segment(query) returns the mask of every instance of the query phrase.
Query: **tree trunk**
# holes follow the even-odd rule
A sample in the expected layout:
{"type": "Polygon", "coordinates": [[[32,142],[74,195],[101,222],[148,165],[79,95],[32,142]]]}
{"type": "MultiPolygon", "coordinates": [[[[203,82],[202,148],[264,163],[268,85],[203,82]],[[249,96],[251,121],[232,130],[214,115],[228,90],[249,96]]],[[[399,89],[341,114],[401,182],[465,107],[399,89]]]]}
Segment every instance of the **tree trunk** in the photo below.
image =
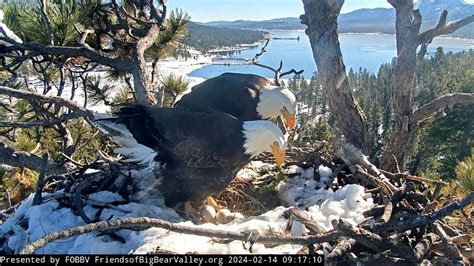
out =
{"type": "Polygon", "coordinates": [[[413,111],[413,100],[412,91],[415,81],[415,77],[417,56],[416,51],[418,46],[423,45],[418,55],[421,59],[426,53],[428,44],[437,36],[451,33],[464,26],[474,22],[474,14],[465,18],[452,23],[446,23],[448,12],[444,10],[441,14],[437,25],[433,28],[421,33],[420,32],[422,21],[422,17],[418,9],[413,10],[413,0],[387,0],[396,10],[397,65],[396,63],[395,76],[392,86],[393,90],[392,99],[393,109],[395,121],[393,132],[387,145],[380,167],[385,170],[394,172],[393,171],[397,170],[397,162],[402,169],[406,165],[406,161],[412,146],[416,132],[421,125],[429,118],[433,118],[436,113],[451,105],[462,105],[474,103],[474,94],[459,93],[443,96],[426,105],[421,107],[413,111]]]}
{"type": "Polygon", "coordinates": [[[133,81],[133,87],[135,94],[135,98],[138,103],[145,104],[152,104],[155,102],[154,97],[150,94],[151,84],[146,67],[146,62],[143,56],[137,57],[137,61],[136,65],[132,71],[133,81]]]}
{"type": "Polygon", "coordinates": [[[395,124],[381,163],[381,168],[389,171],[393,171],[397,170],[397,163],[401,166],[405,165],[405,161],[409,148],[412,144],[416,126],[410,125],[409,121],[412,114],[413,99],[412,94],[412,89],[414,85],[416,65],[416,50],[418,46],[418,35],[421,24],[421,17],[412,19],[413,4],[412,0],[403,0],[404,3],[399,5],[396,9],[396,19],[397,61],[392,87],[392,102],[395,124]]]}
{"type": "MultiPolygon", "coordinates": [[[[387,0],[395,8],[396,13],[397,64],[393,84],[392,102],[395,122],[392,135],[385,149],[380,168],[393,172],[397,170],[397,164],[404,167],[417,130],[430,118],[448,106],[453,105],[474,104],[474,94],[458,93],[441,97],[426,105],[414,111],[413,104],[412,90],[414,86],[417,56],[416,51],[418,46],[422,44],[423,48],[418,55],[423,57],[429,43],[437,36],[451,33],[464,26],[474,22],[474,14],[452,23],[446,23],[447,11],[442,12],[437,26],[420,34],[422,19],[419,10],[413,10],[413,0],[387,0]]],[[[335,116],[338,126],[348,141],[367,155],[372,151],[367,121],[361,109],[355,101],[350,88],[345,69],[338,39],[337,28],[337,18],[345,0],[303,0],[305,14],[301,16],[302,22],[308,26],[306,33],[309,37],[314,57],[321,79],[322,86],[327,98],[331,112],[335,116]]]]}
{"type": "Polygon", "coordinates": [[[367,121],[361,109],[355,101],[350,88],[345,69],[338,39],[337,26],[337,19],[344,1],[342,0],[333,1],[329,0],[303,0],[305,14],[301,16],[302,22],[308,26],[306,33],[309,37],[315,62],[316,62],[323,89],[327,97],[331,112],[335,117],[337,122],[337,126],[343,133],[347,141],[360,149],[366,154],[370,154],[371,148],[367,121]]]}

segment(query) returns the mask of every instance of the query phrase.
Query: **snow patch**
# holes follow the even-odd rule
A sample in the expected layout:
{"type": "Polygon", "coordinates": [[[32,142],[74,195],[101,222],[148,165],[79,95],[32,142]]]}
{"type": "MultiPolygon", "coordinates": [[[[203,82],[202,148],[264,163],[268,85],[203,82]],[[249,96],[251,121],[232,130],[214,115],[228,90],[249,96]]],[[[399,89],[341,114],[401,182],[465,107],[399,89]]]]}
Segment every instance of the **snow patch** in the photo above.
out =
{"type": "MultiPolygon", "coordinates": [[[[123,241],[117,241],[117,237],[96,232],[90,233],[51,243],[36,251],[36,254],[50,253],[55,254],[143,254],[154,251],[158,248],[177,253],[197,252],[201,254],[217,253],[222,254],[232,253],[245,254],[250,252],[243,247],[241,240],[228,243],[222,243],[211,238],[177,233],[158,228],[151,228],[143,231],[120,230],[114,233],[123,241]]],[[[266,234],[278,234],[298,236],[305,235],[308,230],[295,219],[287,232],[288,221],[283,214],[289,209],[281,206],[255,217],[236,219],[227,224],[216,224],[208,223],[196,225],[189,221],[185,221],[172,209],[165,206],[159,192],[150,197],[150,191],[140,197],[135,197],[134,202],[119,204],[125,200],[119,195],[106,190],[89,195],[83,209],[87,217],[95,217],[99,211],[98,202],[108,205],[100,214],[100,220],[133,217],[148,217],[161,219],[182,225],[227,231],[266,234]]],[[[332,229],[331,220],[343,218],[353,224],[361,223],[364,218],[362,213],[373,206],[371,195],[364,192],[364,188],[358,185],[346,185],[335,192],[321,183],[314,180],[314,168],[303,169],[292,165],[287,171],[296,175],[279,183],[277,190],[280,198],[288,207],[298,206],[309,215],[323,228],[327,230],[332,229]]],[[[27,243],[38,239],[49,233],[85,224],[81,218],[68,207],[63,207],[56,199],[60,192],[50,193],[44,193],[44,204],[32,206],[33,195],[27,198],[19,207],[15,215],[0,226],[0,234],[8,239],[5,244],[16,253],[27,243]]],[[[253,253],[295,254],[302,246],[292,245],[266,246],[257,242],[253,247],[253,253]]],[[[133,178],[141,180],[143,189],[151,187],[146,185],[156,179],[152,172],[131,171],[133,178]]],[[[258,169],[272,166],[261,162],[253,162],[246,170],[238,173],[254,177],[259,176],[258,169]]],[[[321,178],[330,176],[333,172],[322,166],[317,168],[321,178]]]]}

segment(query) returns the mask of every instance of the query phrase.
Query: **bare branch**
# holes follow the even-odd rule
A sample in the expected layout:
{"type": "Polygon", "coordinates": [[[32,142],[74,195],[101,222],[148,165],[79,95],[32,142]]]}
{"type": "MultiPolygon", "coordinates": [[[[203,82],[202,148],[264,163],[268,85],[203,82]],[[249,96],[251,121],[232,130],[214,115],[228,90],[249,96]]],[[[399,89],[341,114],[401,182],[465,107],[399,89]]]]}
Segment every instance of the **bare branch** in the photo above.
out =
{"type": "Polygon", "coordinates": [[[281,77],[292,74],[297,75],[301,75],[304,71],[305,70],[300,70],[298,71],[294,69],[291,69],[291,70],[284,72],[279,75],[279,78],[283,78],[281,77]]]}
{"type": "MultiPolygon", "coordinates": [[[[41,157],[22,151],[18,151],[13,148],[8,146],[4,143],[0,142],[0,163],[16,167],[26,167],[35,170],[40,171],[42,167],[43,161],[41,157]]],[[[69,169],[64,165],[59,165],[54,162],[48,161],[46,170],[45,175],[59,175],[64,174],[69,172],[69,169]]]]}
{"type": "MultiPolygon", "coordinates": [[[[41,238],[26,245],[20,252],[20,254],[31,254],[36,250],[55,240],[65,239],[71,237],[96,231],[103,231],[115,229],[144,230],[148,228],[156,227],[179,233],[190,234],[201,236],[229,239],[244,241],[248,241],[248,234],[238,232],[206,229],[174,224],[163,220],[152,218],[144,217],[142,218],[136,218],[114,219],[106,221],[102,221],[72,228],[62,231],[51,233],[41,238]]],[[[302,237],[292,237],[272,236],[262,235],[258,237],[257,242],[264,243],[287,244],[304,245],[327,242],[337,239],[340,235],[338,232],[333,230],[325,234],[302,237]]]]}
{"type": "Polygon", "coordinates": [[[419,44],[426,43],[430,43],[434,38],[438,36],[452,33],[461,28],[469,24],[474,22],[474,15],[471,15],[463,19],[459,20],[455,22],[452,22],[446,25],[447,10],[444,10],[441,15],[438,23],[436,27],[428,30],[424,32],[419,35],[419,44]]]}
{"type": "Polygon", "coordinates": [[[471,193],[463,199],[457,202],[454,202],[434,212],[427,214],[417,216],[411,219],[406,219],[398,221],[393,221],[385,223],[377,223],[369,225],[364,226],[364,228],[373,232],[378,233],[390,231],[403,231],[417,227],[429,224],[446,216],[449,215],[455,211],[463,208],[471,204],[474,200],[474,193],[471,193]]]}
{"type": "Polygon", "coordinates": [[[356,244],[356,240],[351,238],[340,241],[336,246],[331,252],[331,253],[326,256],[326,260],[329,262],[335,262],[340,260],[348,254],[356,244]]]}
{"type": "Polygon", "coordinates": [[[401,257],[405,258],[411,261],[417,261],[416,257],[410,247],[402,243],[397,243],[392,240],[384,239],[380,236],[366,230],[362,228],[355,228],[339,219],[339,223],[337,225],[337,229],[341,230],[344,234],[349,236],[354,239],[358,242],[365,246],[378,252],[383,252],[386,250],[390,250],[401,257]]]}
{"type": "Polygon", "coordinates": [[[50,19],[47,12],[47,6],[46,8],[47,2],[46,0],[43,0],[40,2],[41,6],[41,13],[44,20],[47,26],[48,44],[52,46],[54,46],[54,41],[53,32],[50,19]]]}
{"type": "Polygon", "coordinates": [[[46,169],[48,165],[48,160],[49,156],[47,152],[43,155],[42,159],[42,163],[39,176],[38,179],[36,192],[34,196],[33,203],[33,205],[38,205],[42,203],[42,194],[45,183],[45,177],[46,169]]]}
{"type": "Polygon", "coordinates": [[[0,121],[0,127],[26,128],[28,128],[38,126],[51,127],[58,124],[63,123],[70,120],[81,117],[85,116],[76,112],[72,113],[64,114],[59,117],[54,117],[47,120],[37,120],[22,122],[20,122],[0,121]]]}
{"type": "Polygon", "coordinates": [[[415,111],[413,113],[410,120],[410,124],[413,126],[417,126],[420,123],[429,118],[433,115],[442,110],[450,106],[457,105],[470,105],[474,104],[474,93],[455,93],[451,94],[448,94],[440,97],[427,104],[422,106],[415,111]]]}
{"type": "Polygon", "coordinates": [[[392,177],[390,178],[404,179],[415,182],[422,183],[434,184],[438,184],[442,186],[447,186],[450,184],[449,183],[438,180],[435,180],[427,178],[420,177],[402,173],[393,173],[380,169],[381,172],[387,176],[392,177]]]}
{"type": "Polygon", "coordinates": [[[267,69],[273,72],[274,74],[274,83],[276,86],[280,86],[280,79],[284,76],[292,74],[299,75],[301,74],[305,71],[303,70],[298,71],[294,69],[281,73],[281,71],[283,67],[283,61],[280,61],[279,67],[276,69],[270,66],[258,63],[258,58],[266,52],[266,47],[268,46],[270,39],[266,39],[265,43],[262,47],[259,53],[258,53],[251,59],[246,61],[253,65],[267,69]]]}
{"type": "Polygon", "coordinates": [[[257,62],[259,57],[265,53],[266,51],[266,47],[268,46],[270,39],[267,39],[264,45],[261,49],[260,52],[255,55],[255,57],[250,60],[253,63],[257,62]]]}
{"type": "MultiPolygon", "coordinates": [[[[7,52],[20,51],[25,51],[34,52],[35,56],[42,55],[49,55],[71,57],[84,57],[101,64],[118,70],[124,72],[130,72],[132,68],[132,61],[129,59],[113,58],[108,56],[101,52],[96,51],[86,46],[80,47],[69,47],[47,46],[40,44],[30,43],[32,44],[23,44],[17,43],[13,45],[6,47],[5,50],[7,52]]],[[[8,40],[4,37],[0,37],[0,40],[8,40]]]]}
{"type": "Polygon", "coordinates": [[[29,100],[34,100],[49,103],[53,103],[57,105],[66,107],[76,112],[82,116],[88,118],[93,119],[93,113],[85,108],[77,105],[75,102],[59,97],[55,96],[49,96],[33,92],[17,90],[4,86],[0,86],[0,94],[22,99],[29,100]]]}

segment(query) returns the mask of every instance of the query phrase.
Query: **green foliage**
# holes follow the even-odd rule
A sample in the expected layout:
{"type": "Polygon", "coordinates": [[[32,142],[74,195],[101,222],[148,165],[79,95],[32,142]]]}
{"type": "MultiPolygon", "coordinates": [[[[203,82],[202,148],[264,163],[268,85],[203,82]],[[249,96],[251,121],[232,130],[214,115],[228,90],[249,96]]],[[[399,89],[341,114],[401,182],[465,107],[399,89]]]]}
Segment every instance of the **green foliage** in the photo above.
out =
{"type": "MultiPolygon", "coordinates": [[[[413,152],[412,161],[410,165],[414,172],[420,172],[435,171],[444,179],[452,179],[455,175],[455,169],[457,162],[469,155],[472,147],[474,147],[474,109],[470,106],[458,106],[444,110],[445,117],[428,124],[420,131],[417,137],[418,141],[413,152]]],[[[474,93],[474,51],[462,52],[454,54],[450,52],[445,54],[440,47],[433,57],[427,58],[419,63],[417,70],[417,82],[414,93],[414,98],[417,105],[420,106],[429,102],[445,94],[459,92],[474,93]]]]}
{"type": "MultiPolygon", "coordinates": [[[[46,44],[48,40],[48,36],[47,25],[40,11],[39,1],[36,5],[26,4],[20,4],[16,3],[3,6],[5,14],[5,23],[8,27],[19,35],[25,42],[38,42],[46,44]]],[[[82,5],[77,4],[73,1],[65,1],[65,3],[58,3],[54,1],[47,1],[47,11],[51,23],[55,45],[73,45],[77,40],[79,33],[73,28],[80,23],[84,17],[88,17],[90,10],[82,5]]]]}
{"type": "Polygon", "coordinates": [[[15,168],[13,169],[7,169],[0,167],[0,209],[4,209],[10,207],[7,203],[8,202],[13,205],[19,202],[35,191],[36,186],[38,177],[37,173],[26,168],[22,169],[15,168]]]}
{"type": "MultiPolygon", "coordinates": [[[[120,88],[119,88],[112,100],[112,103],[115,105],[119,105],[133,102],[134,98],[133,94],[129,87],[125,86],[124,86],[120,88]]],[[[115,110],[115,108],[112,108],[112,110],[115,110]]]]}
{"type": "Polygon", "coordinates": [[[172,53],[177,47],[180,41],[187,35],[188,31],[187,27],[191,17],[180,9],[176,9],[171,12],[167,22],[165,30],[161,32],[158,37],[155,41],[154,45],[147,50],[147,54],[154,60],[158,60],[163,59],[171,55],[172,53]]]}
{"type": "MultiPolygon", "coordinates": [[[[438,176],[444,179],[454,179],[456,163],[470,154],[470,150],[474,145],[474,108],[470,106],[449,107],[445,112],[445,117],[428,123],[418,131],[413,149],[409,167],[412,172],[424,175],[438,176]]],[[[356,71],[350,69],[348,73],[348,80],[354,96],[367,117],[371,142],[376,148],[371,160],[377,163],[381,153],[381,149],[390,137],[394,120],[391,105],[392,85],[396,60],[381,66],[377,74],[371,73],[364,69],[356,71]]],[[[416,81],[414,88],[414,102],[416,106],[422,106],[445,94],[459,92],[474,93],[474,51],[455,53],[444,53],[440,47],[433,56],[427,57],[417,64],[416,81]]],[[[296,76],[288,81],[287,87],[295,93],[299,106],[298,122],[300,126],[296,132],[300,135],[294,144],[303,146],[316,140],[327,140],[333,137],[333,126],[331,116],[327,111],[327,107],[318,74],[316,72],[309,81],[296,76]]]]}
{"type": "Polygon", "coordinates": [[[204,52],[221,47],[230,47],[239,44],[247,44],[256,42],[264,39],[266,32],[258,31],[226,28],[222,28],[206,26],[190,22],[188,26],[189,30],[189,33],[183,41],[184,44],[204,52]]]}
{"type": "Polygon", "coordinates": [[[188,89],[190,82],[185,76],[181,76],[173,74],[163,76],[160,80],[161,85],[162,83],[162,88],[164,89],[165,97],[163,103],[164,106],[172,106],[175,102],[177,98],[180,94],[184,92],[188,89]]]}
{"type": "Polygon", "coordinates": [[[457,179],[462,188],[467,192],[474,192],[474,155],[473,155],[466,157],[463,161],[459,162],[455,169],[457,179]]]}
{"type": "Polygon", "coordinates": [[[317,119],[312,120],[307,122],[298,132],[298,137],[294,144],[297,146],[305,146],[309,144],[314,143],[317,141],[322,141],[324,140],[329,141],[333,140],[335,136],[333,127],[329,123],[329,118],[322,116],[317,119]]]}
{"type": "Polygon", "coordinates": [[[455,107],[447,112],[445,117],[434,122],[422,129],[418,135],[418,142],[415,147],[415,151],[412,166],[413,170],[422,171],[434,171],[440,175],[444,179],[452,179],[455,175],[454,170],[458,161],[470,154],[471,147],[474,147],[474,122],[473,124],[474,111],[472,107],[468,106],[463,106],[459,107],[455,107]]]}
{"type": "MultiPolygon", "coordinates": [[[[417,134],[412,156],[409,166],[412,172],[438,175],[445,179],[453,178],[456,163],[469,154],[470,149],[473,145],[474,133],[474,115],[472,107],[468,106],[445,109],[446,117],[426,124],[417,134]]],[[[474,52],[446,53],[439,47],[434,55],[426,58],[418,63],[416,73],[416,79],[413,92],[415,106],[422,106],[445,94],[459,92],[474,93],[474,52]]],[[[365,69],[361,69],[357,72],[350,70],[348,74],[349,83],[359,104],[367,117],[372,144],[379,149],[389,138],[392,130],[393,118],[391,104],[392,85],[396,60],[388,64],[383,64],[376,75],[369,73],[365,69]]],[[[377,155],[373,159],[376,163],[378,159],[377,155]]]]}

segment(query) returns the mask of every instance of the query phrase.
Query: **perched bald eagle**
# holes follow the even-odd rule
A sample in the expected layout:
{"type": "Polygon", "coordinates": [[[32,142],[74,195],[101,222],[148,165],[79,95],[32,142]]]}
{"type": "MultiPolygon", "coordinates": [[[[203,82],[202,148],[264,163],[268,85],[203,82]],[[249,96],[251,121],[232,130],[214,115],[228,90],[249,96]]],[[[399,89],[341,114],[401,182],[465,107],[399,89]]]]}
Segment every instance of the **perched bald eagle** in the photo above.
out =
{"type": "Polygon", "coordinates": [[[192,88],[190,93],[184,95],[175,105],[175,107],[191,110],[196,110],[207,111],[211,110],[225,112],[243,121],[275,118],[281,115],[285,121],[287,129],[293,129],[296,125],[296,99],[293,93],[289,90],[277,86],[273,86],[269,80],[263,77],[251,74],[229,73],[225,73],[216,77],[208,79],[192,88]]]}
{"type": "Polygon", "coordinates": [[[141,105],[132,105],[121,108],[112,119],[100,119],[99,123],[101,128],[112,136],[112,140],[122,146],[115,151],[126,155],[132,159],[149,165],[158,162],[162,165],[159,189],[164,195],[166,205],[171,206],[191,200],[198,200],[223,189],[233,180],[239,170],[254,157],[264,152],[271,152],[279,164],[283,163],[285,158],[286,140],[280,129],[270,121],[262,120],[243,122],[228,114],[220,112],[194,112],[173,108],[160,108],[141,105]]]}

